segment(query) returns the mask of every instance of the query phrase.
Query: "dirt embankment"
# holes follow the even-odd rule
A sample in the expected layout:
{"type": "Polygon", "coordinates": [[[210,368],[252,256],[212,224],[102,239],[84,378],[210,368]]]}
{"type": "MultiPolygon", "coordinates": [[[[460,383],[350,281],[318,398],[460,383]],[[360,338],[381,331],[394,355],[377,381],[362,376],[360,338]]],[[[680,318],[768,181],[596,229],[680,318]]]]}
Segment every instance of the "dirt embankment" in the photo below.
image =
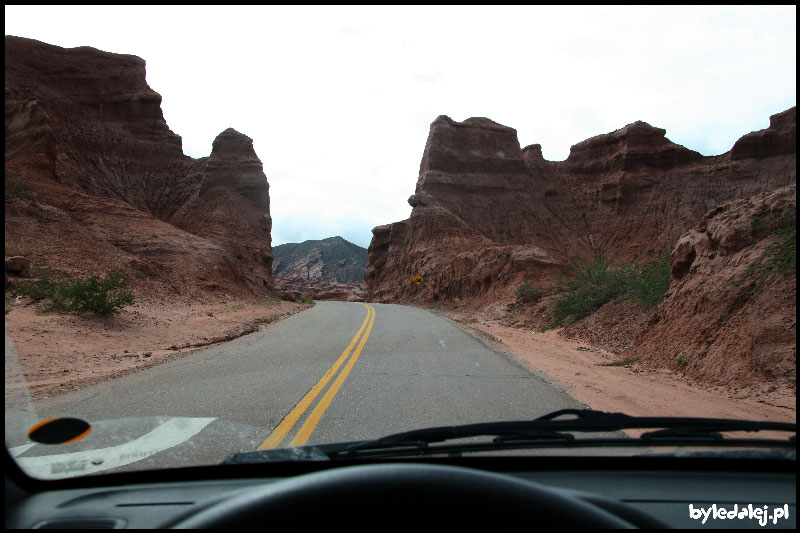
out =
{"type": "MultiPolygon", "coordinates": [[[[625,413],[636,416],[682,416],[713,417],[796,422],[796,392],[788,387],[775,387],[770,383],[748,386],[735,385],[727,386],[706,384],[681,374],[678,370],[643,368],[639,365],[619,365],[619,356],[611,351],[591,345],[584,340],[565,338],[563,329],[537,332],[527,328],[506,325],[500,320],[477,313],[438,310],[440,314],[448,317],[464,329],[503,350],[513,354],[535,372],[579,401],[593,409],[625,413]]],[[[619,343],[621,336],[615,339],[608,333],[607,342],[619,343]]]]}
{"type": "Polygon", "coordinates": [[[42,312],[40,306],[26,299],[6,305],[6,334],[11,336],[15,353],[33,400],[78,389],[185,356],[194,351],[253,332],[268,324],[313,306],[276,300],[264,302],[220,301],[216,303],[180,303],[166,304],[145,300],[125,309],[115,317],[103,317],[91,314],[69,315],[42,312]]]}

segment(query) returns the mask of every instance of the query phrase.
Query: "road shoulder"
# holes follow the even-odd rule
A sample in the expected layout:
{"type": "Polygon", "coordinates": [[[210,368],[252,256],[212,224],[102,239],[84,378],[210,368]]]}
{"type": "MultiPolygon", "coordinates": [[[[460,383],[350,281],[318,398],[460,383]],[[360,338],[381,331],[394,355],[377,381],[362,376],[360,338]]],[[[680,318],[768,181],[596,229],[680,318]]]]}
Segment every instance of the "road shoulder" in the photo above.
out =
{"type": "Polygon", "coordinates": [[[91,314],[75,315],[43,313],[38,305],[22,303],[14,306],[6,316],[6,334],[11,337],[18,364],[24,374],[30,394],[34,400],[72,391],[182,357],[201,349],[234,339],[259,330],[269,324],[307,309],[314,305],[274,300],[265,302],[222,301],[214,303],[183,303],[141,302],[125,309],[118,316],[104,317],[91,314]]]}
{"type": "Polygon", "coordinates": [[[675,372],[646,370],[629,366],[608,366],[618,359],[615,355],[602,349],[560,336],[557,330],[538,332],[527,329],[510,327],[493,320],[478,320],[471,316],[448,312],[440,314],[449,318],[462,329],[514,356],[525,363],[532,372],[542,377],[580,402],[598,410],[627,413],[636,416],[672,416],[689,413],[699,417],[743,418],[794,422],[796,418],[796,404],[793,395],[781,391],[741,390],[736,391],[706,386],[692,381],[675,372]]]}

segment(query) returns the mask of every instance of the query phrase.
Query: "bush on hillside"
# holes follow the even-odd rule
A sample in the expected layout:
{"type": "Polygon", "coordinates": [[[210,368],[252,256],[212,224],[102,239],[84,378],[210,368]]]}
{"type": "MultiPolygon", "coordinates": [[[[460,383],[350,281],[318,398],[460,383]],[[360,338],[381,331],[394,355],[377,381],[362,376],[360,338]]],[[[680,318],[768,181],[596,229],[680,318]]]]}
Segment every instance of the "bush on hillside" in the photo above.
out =
{"type": "Polygon", "coordinates": [[[26,280],[20,283],[17,290],[18,294],[38,299],[50,298],[49,310],[78,313],[91,312],[103,315],[112,315],[117,313],[126,306],[134,303],[134,296],[127,288],[123,273],[119,272],[110,274],[103,278],[96,275],[57,281],[53,279],[54,271],[48,269],[40,268],[35,271],[39,279],[33,280],[26,280]]]}
{"type": "Polygon", "coordinates": [[[635,264],[624,264],[612,265],[606,257],[580,263],[573,267],[573,275],[559,278],[548,307],[550,322],[543,330],[570,325],[593,313],[606,303],[626,297],[631,298],[643,307],[652,307],[662,301],[669,287],[670,278],[669,255],[664,255],[658,261],[635,264]]]}
{"type": "Polygon", "coordinates": [[[755,228],[768,231],[775,239],[766,247],[763,256],[754,264],[747,268],[742,277],[741,282],[753,276],[757,277],[751,292],[755,293],[762,288],[767,279],[774,274],[785,275],[796,275],[796,213],[792,212],[779,217],[772,216],[756,220],[754,224],[755,228]]]}
{"type": "Polygon", "coordinates": [[[670,256],[666,254],[656,261],[652,262],[639,264],[634,270],[634,274],[631,278],[630,297],[638,303],[641,307],[648,308],[657,305],[663,300],[666,293],[669,288],[671,278],[670,261],[670,256]]]}

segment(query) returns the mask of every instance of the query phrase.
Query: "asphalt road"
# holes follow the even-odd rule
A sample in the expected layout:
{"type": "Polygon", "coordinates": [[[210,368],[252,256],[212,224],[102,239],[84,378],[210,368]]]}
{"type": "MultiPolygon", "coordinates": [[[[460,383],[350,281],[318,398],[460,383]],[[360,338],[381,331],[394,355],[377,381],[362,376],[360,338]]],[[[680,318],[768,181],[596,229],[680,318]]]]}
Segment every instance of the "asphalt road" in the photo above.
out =
{"type": "Polygon", "coordinates": [[[515,358],[488,345],[453,325],[449,320],[417,308],[397,305],[319,302],[313,308],[273,324],[263,330],[177,360],[78,391],[37,402],[26,411],[14,414],[20,426],[55,417],[77,417],[92,423],[92,433],[78,441],[57,446],[31,445],[22,432],[6,431],[6,440],[14,455],[43,478],[111,470],[119,471],[193,464],[216,464],[235,451],[373,438],[400,431],[432,426],[533,418],[556,409],[584,406],[539,378],[515,358]]]}

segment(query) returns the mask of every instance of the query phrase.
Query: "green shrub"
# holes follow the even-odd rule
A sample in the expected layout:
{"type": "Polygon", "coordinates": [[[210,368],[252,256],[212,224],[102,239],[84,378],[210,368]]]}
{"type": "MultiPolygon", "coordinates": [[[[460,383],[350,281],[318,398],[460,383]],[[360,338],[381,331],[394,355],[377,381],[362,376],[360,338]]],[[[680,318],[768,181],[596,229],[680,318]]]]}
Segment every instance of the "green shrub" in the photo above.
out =
{"type": "Polygon", "coordinates": [[[52,298],[54,309],[70,312],[92,312],[104,315],[112,315],[117,313],[124,307],[134,303],[134,296],[126,287],[123,273],[117,272],[102,278],[94,275],[83,278],[68,280],[58,286],[52,298]]]}
{"type": "Polygon", "coordinates": [[[787,274],[796,275],[796,213],[792,212],[779,217],[773,215],[755,220],[753,225],[757,229],[765,229],[771,234],[775,236],[774,240],[766,247],[763,256],[755,263],[746,269],[739,281],[741,283],[755,275],[757,279],[750,293],[754,293],[761,289],[768,278],[775,274],[785,275],[787,274]]]}
{"type": "Polygon", "coordinates": [[[652,307],[662,301],[669,287],[670,279],[669,255],[664,254],[658,261],[633,264],[624,264],[612,265],[607,258],[602,257],[592,261],[585,261],[573,267],[572,277],[560,277],[548,306],[550,322],[543,330],[570,325],[590,315],[606,303],[624,298],[631,298],[643,307],[652,307]]]}
{"type": "Polygon", "coordinates": [[[58,283],[53,278],[54,275],[62,273],[45,267],[35,266],[31,270],[32,279],[27,279],[19,281],[16,291],[18,295],[30,297],[37,300],[51,297],[58,283]]]}
{"type": "Polygon", "coordinates": [[[549,310],[551,321],[544,329],[550,329],[571,324],[591,314],[606,303],[619,298],[629,289],[632,270],[630,266],[623,265],[617,266],[611,266],[607,258],[602,257],[593,261],[585,261],[573,267],[573,277],[559,277],[554,296],[550,300],[549,310]]]}
{"type": "Polygon", "coordinates": [[[630,297],[639,303],[641,307],[648,308],[657,305],[663,300],[670,285],[671,276],[670,263],[670,256],[665,253],[659,260],[648,263],[642,263],[636,266],[634,274],[631,278],[630,297]]]}
{"type": "Polygon", "coordinates": [[[309,304],[313,303],[313,299],[311,296],[305,295],[300,298],[300,303],[309,304]]]}
{"type": "Polygon", "coordinates": [[[112,273],[103,278],[96,275],[85,277],[55,281],[52,277],[53,271],[46,269],[38,269],[39,280],[27,280],[19,284],[17,291],[20,295],[25,295],[37,299],[49,298],[51,302],[47,309],[65,312],[92,312],[104,315],[112,315],[117,313],[124,307],[134,303],[134,296],[126,287],[123,273],[112,273]]]}

